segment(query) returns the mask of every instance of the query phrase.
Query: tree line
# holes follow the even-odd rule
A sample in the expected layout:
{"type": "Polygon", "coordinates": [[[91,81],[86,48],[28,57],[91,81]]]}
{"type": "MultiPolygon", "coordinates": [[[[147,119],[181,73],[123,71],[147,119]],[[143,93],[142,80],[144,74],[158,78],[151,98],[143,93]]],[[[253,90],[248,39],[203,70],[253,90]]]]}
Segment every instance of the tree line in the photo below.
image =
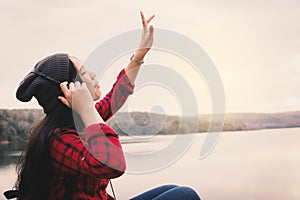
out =
{"type": "MultiPolygon", "coordinates": [[[[224,123],[222,131],[237,131],[261,129],[274,128],[279,128],[300,127],[300,112],[270,113],[230,113],[225,115],[225,121],[215,122],[211,121],[213,115],[189,116],[182,117],[180,116],[165,115],[143,112],[132,112],[128,113],[118,113],[107,122],[111,126],[121,135],[159,135],[182,134],[201,132],[206,132],[210,128],[224,123]]],[[[15,109],[11,110],[5,109],[0,109],[0,142],[10,142],[16,140],[26,141],[29,135],[31,129],[34,124],[43,118],[44,114],[41,109],[15,109]]]]}

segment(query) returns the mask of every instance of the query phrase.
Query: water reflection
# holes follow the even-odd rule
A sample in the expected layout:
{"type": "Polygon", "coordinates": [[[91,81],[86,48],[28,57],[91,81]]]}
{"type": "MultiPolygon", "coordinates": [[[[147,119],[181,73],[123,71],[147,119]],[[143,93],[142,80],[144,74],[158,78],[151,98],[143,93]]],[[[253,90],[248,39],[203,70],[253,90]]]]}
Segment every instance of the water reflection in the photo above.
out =
{"type": "Polygon", "coordinates": [[[12,143],[4,144],[0,144],[0,168],[8,165],[15,164],[18,162],[19,156],[20,156],[22,151],[24,150],[25,144],[24,142],[10,142],[12,143]]]}
{"type": "MultiPolygon", "coordinates": [[[[229,200],[233,199],[254,200],[263,200],[267,199],[278,200],[288,199],[289,200],[300,200],[300,175],[299,171],[300,167],[300,161],[299,157],[300,147],[300,128],[291,128],[289,129],[274,129],[255,131],[233,132],[227,132],[223,134],[220,141],[210,156],[202,160],[198,159],[200,147],[205,138],[205,135],[199,134],[189,150],[177,161],[169,167],[154,173],[148,173],[139,175],[126,173],[120,178],[113,180],[114,188],[118,195],[118,199],[127,199],[143,191],[162,184],[168,184],[172,183],[190,186],[199,192],[203,199],[214,200],[229,200]]],[[[0,156],[0,200],[1,198],[1,192],[12,188],[17,178],[14,164],[17,160],[16,153],[23,149],[22,144],[10,144],[6,145],[0,145],[1,151],[0,156]]],[[[127,139],[123,147],[124,151],[134,152],[134,153],[154,151],[161,146],[160,140],[146,143],[133,143],[135,142],[127,139]]],[[[127,160],[129,165],[131,160],[127,160]]]]}

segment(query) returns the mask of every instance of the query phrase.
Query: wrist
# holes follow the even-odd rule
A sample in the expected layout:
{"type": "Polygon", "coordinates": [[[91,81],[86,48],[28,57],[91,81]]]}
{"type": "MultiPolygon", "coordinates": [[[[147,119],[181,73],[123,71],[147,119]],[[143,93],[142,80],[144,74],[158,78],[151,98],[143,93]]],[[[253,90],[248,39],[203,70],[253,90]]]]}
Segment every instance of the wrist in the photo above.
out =
{"type": "Polygon", "coordinates": [[[136,58],[135,54],[134,54],[130,57],[130,61],[138,65],[139,66],[141,66],[144,62],[144,60],[142,59],[136,58]]]}
{"type": "Polygon", "coordinates": [[[142,49],[140,49],[138,50],[134,53],[134,57],[139,60],[144,60],[144,58],[147,53],[148,52],[142,49]]]}

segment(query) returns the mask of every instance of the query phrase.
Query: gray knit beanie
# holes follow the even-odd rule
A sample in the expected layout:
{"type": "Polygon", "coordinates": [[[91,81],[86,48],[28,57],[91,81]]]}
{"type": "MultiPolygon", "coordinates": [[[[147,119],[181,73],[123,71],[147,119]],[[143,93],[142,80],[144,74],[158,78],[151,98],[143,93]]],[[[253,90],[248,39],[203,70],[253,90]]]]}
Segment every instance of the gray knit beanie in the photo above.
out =
{"type": "Polygon", "coordinates": [[[17,99],[23,102],[27,102],[31,100],[33,96],[37,99],[38,103],[43,107],[45,113],[49,113],[60,101],[57,97],[63,94],[60,88],[59,83],[69,80],[69,58],[68,54],[59,53],[47,57],[43,59],[37,63],[32,71],[21,81],[18,87],[16,94],[17,99]]]}

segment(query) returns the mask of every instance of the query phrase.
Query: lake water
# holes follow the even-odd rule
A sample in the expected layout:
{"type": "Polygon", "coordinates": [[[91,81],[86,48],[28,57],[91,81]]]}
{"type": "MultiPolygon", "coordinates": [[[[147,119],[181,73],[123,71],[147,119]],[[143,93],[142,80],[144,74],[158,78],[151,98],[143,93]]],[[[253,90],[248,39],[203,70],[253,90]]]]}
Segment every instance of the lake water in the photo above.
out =
{"type": "MultiPolygon", "coordinates": [[[[183,156],[178,159],[171,164],[165,166],[161,169],[154,172],[142,173],[126,173],[122,177],[113,180],[114,189],[119,200],[127,199],[153,187],[164,184],[174,184],[190,186],[196,190],[204,200],[264,200],[268,199],[277,200],[300,200],[300,128],[292,128],[290,129],[274,129],[254,131],[232,132],[227,132],[223,133],[216,146],[209,156],[202,160],[199,159],[199,153],[206,134],[196,134],[195,139],[193,143],[183,156]]],[[[173,136],[161,136],[158,138],[147,138],[137,143],[133,142],[132,139],[122,138],[124,151],[128,153],[132,153],[142,157],[157,150],[166,148],[174,138],[173,136]]],[[[5,150],[5,155],[3,155],[3,146],[0,158],[0,174],[1,178],[0,189],[1,192],[11,188],[16,178],[15,169],[16,151],[5,150]]],[[[129,157],[128,164],[130,166],[133,161],[129,157]]],[[[0,195],[0,200],[5,198],[0,195]]]]}

